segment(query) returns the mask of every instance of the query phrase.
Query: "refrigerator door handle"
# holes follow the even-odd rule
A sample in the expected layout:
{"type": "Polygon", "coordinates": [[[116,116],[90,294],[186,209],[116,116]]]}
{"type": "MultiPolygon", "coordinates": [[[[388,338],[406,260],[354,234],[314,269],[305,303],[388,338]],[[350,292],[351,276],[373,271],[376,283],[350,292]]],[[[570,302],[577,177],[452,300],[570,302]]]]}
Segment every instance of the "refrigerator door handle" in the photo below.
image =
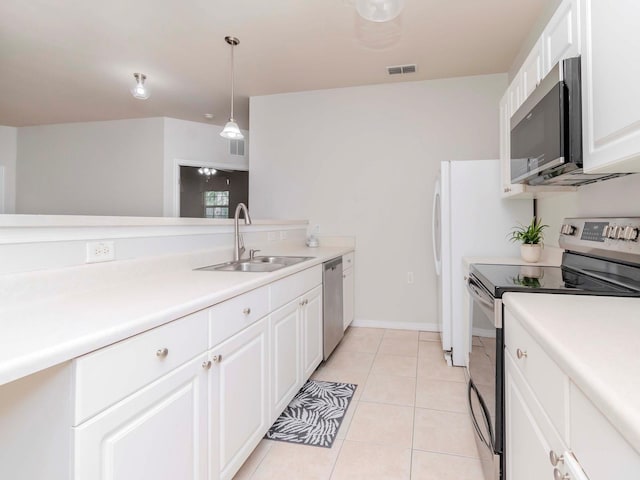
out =
{"type": "Polygon", "coordinates": [[[438,241],[437,236],[441,237],[442,233],[441,231],[442,225],[441,218],[439,222],[436,217],[442,214],[439,207],[440,203],[440,181],[438,180],[435,187],[433,199],[432,212],[432,241],[433,253],[436,273],[439,277],[441,274],[441,257],[441,245],[440,248],[440,252],[438,252],[438,241]],[[436,229],[438,224],[440,225],[440,229],[436,229]]]}

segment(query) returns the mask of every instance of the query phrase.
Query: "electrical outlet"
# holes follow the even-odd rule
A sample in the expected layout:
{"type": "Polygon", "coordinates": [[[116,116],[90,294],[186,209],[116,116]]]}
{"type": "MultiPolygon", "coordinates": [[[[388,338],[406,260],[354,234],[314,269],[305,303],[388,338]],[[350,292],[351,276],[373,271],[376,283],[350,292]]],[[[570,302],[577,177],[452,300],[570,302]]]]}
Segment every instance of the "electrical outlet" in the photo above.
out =
{"type": "Polygon", "coordinates": [[[280,240],[285,240],[287,237],[287,232],[286,230],[282,230],[281,232],[280,230],[280,240]]]}
{"type": "Polygon", "coordinates": [[[276,232],[271,231],[269,232],[268,233],[268,242],[272,242],[276,241],[276,232]]]}
{"type": "Polygon", "coordinates": [[[414,273],[410,271],[411,272],[407,272],[407,283],[409,284],[413,284],[414,282],[414,273]]]}
{"type": "Polygon", "coordinates": [[[111,261],[115,259],[115,250],[113,241],[98,241],[96,242],[88,242],[86,245],[86,263],[93,263],[111,261]]]}

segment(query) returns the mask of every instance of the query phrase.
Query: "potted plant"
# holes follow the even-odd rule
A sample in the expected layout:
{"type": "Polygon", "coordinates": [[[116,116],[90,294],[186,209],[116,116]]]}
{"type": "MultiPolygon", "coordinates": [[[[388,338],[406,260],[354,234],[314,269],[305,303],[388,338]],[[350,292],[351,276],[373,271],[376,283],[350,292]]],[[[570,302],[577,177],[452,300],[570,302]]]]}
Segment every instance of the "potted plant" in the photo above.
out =
{"type": "Polygon", "coordinates": [[[514,242],[521,242],[521,256],[524,261],[531,263],[535,263],[540,259],[543,246],[544,229],[548,227],[548,225],[543,225],[540,219],[533,217],[531,223],[527,226],[520,225],[515,227],[511,234],[510,240],[514,242]]]}

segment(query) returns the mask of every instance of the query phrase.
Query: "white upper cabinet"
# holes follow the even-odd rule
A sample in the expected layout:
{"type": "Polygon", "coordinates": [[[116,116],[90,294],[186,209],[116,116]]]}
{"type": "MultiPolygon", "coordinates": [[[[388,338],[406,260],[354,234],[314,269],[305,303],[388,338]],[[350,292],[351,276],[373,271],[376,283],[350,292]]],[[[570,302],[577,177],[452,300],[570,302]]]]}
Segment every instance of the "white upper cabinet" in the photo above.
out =
{"type": "Polygon", "coordinates": [[[502,164],[502,196],[517,198],[540,198],[575,191],[577,187],[565,186],[532,186],[521,184],[512,184],[510,172],[510,148],[511,118],[527,99],[554,65],[563,59],[580,55],[579,0],[564,0],[558,8],[514,77],[499,105],[500,113],[500,156],[502,164]]]}
{"type": "Polygon", "coordinates": [[[640,77],[640,62],[637,55],[640,50],[640,31],[636,22],[640,15],[640,3],[636,0],[614,0],[606,1],[580,0],[582,58],[584,171],[588,173],[613,172],[640,172],[640,95],[637,82],[640,77]]]}
{"type": "Polygon", "coordinates": [[[558,8],[544,30],[540,40],[543,63],[542,73],[541,77],[543,77],[561,60],[579,55],[581,50],[580,48],[579,9],[578,0],[565,0],[558,8]]]}
{"type": "Polygon", "coordinates": [[[542,77],[542,63],[543,51],[541,47],[542,43],[540,38],[529,54],[521,68],[520,80],[521,84],[522,100],[520,104],[524,102],[538,85],[542,77]]]}

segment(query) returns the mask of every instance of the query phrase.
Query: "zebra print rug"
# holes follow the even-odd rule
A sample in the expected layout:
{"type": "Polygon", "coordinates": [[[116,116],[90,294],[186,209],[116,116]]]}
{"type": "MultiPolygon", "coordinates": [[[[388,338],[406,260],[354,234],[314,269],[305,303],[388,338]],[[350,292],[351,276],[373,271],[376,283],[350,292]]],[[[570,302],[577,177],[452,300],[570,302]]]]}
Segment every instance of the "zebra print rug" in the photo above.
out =
{"type": "Polygon", "coordinates": [[[322,447],[331,448],[343,419],[357,386],[354,384],[309,380],[296,395],[265,436],[267,439],[322,447]]]}

